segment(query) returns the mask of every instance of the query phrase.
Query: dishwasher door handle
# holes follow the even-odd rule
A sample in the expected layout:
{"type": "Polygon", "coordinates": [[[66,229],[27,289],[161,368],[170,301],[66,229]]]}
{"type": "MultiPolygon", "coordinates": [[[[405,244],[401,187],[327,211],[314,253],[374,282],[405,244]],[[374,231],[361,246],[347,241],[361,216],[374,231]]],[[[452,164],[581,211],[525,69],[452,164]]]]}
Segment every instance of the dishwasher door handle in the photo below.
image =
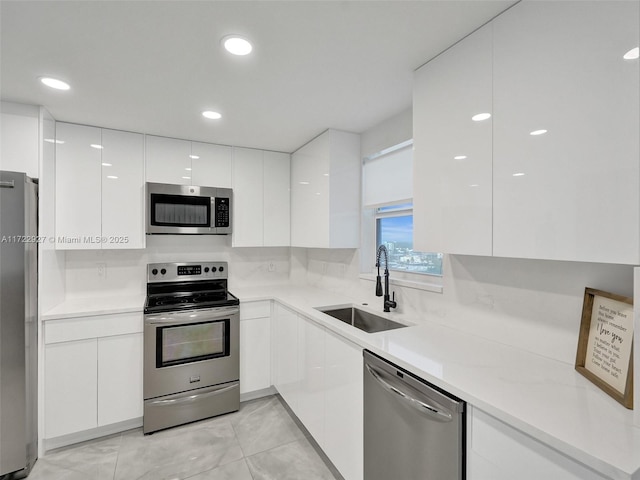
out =
{"type": "Polygon", "coordinates": [[[379,384],[386,390],[396,395],[399,399],[412,408],[418,411],[432,419],[441,422],[449,422],[453,420],[453,415],[440,407],[428,404],[411,396],[395,387],[384,380],[379,373],[368,364],[365,362],[365,366],[368,371],[379,384]]]}

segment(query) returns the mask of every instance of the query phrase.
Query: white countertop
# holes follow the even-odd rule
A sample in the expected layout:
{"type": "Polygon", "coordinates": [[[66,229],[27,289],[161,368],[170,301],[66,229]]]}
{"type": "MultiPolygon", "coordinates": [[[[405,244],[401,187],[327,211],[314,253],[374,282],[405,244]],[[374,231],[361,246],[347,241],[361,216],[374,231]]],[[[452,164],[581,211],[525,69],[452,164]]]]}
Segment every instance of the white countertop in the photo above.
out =
{"type": "MultiPolygon", "coordinates": [[[[624,408],[575,371],[571,365],[502,344],[431,321],[428,314],[421,313],[418,326],[415,315],[398,313],[383,314],[381,298],[361,308],[412,326],[380,333],[368,334],[319,312],[314,307],[367,302],[371,299],[356,299],[317,288],[285,285],[247,288],[234,287],[233,292],[242,302],[273,299],[355,343],[376,353],[516,428],[610,478],[640,480],[640,428],[634,425],[633,411],[624,408]]],[[[144,296],[70,300],[43,314],[43,320],[143,311],[144,296]]]]}
{"type": "Polygon", "coordinates": [[[42,314],[42,321],[56,320],[66,318],[74,318],[88,316],[114,314],[136,312],[143,312],[145,300],[145,295],[137,295],[133,296],[111,296],[88,298],[75,298],[69,299],[42,314]]]}
{"type": "Polygon", "coordinates": [[[382,299],[361,308],[413,326],[379,333],[368,334],[319,312],[314,307],[344,304],[361,304],[357,299],[314,288],[288,286],[253,289],[234,289],[234,294],[244,301],[273,299],[363,347],[376,353],[516,428],[608,477],[618,479],[640,479],[640,428],[634,425],[634,412],[623,407],[574,370],[573,366],[429,321],[428,314],[420,314],[420,324],[416,325],[415,315],[382,312],[382,299]]]}

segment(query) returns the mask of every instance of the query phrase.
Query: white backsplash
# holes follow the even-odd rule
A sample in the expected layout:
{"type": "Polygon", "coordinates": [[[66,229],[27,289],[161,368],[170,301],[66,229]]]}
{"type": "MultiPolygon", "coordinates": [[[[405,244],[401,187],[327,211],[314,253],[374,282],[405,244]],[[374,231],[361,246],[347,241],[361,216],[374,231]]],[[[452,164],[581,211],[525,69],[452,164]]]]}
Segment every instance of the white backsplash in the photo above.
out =
{"type": "MultiPolygon", "coordinates": [[[[418,323],[427,312],[431,321],[531,351],[570,364],[574,363],[584,290],[589,287],[629,296],[633,295],[633,266],[448,255],[444,262],[443,294],[392,285],[400,312],[414,314],[418,323]]],[[[66,298],[129,295],[144,295],[147,263],[187,261],[229,261],[229,288],[280,284],[307,285],[334,291],[368,301],[373,308],[382,307],[382,300],[374,296],[375,284],[359,278],[360,262],[358,249],[252,248],[231,248],[229,236],[152,236],[147,238],[147,248],[143,250],[103,251],[66,251],[66,298]],[[104,277],[99,274],[99,264],[106,265],[104,277]]]]}
{"type": "MultiPolygon", "coordinates": [[[[587,263],[447,255],[444,262],[443,294],[392,285],[398,304],[398,311],[414,314],[417,322],[421,321],[421,314],[428,313],[430,320],[574,365],[585,286],[628,296],[633,296],[633,266],[587,263]]],[[[307,283],[322,288],[353,295],[359,298],[370,297],[370,306],[382,305],[382,300],[374,296],[375,283],[358,278],[359,262],[357,250],[331,250],[307,249],[307,283]]],[[[291,256],[302,257],[302,253],[295,253],[291,256]]]]}
{"type": "Polygon", "coordinates": [[[88,298],[104,296],[133,295],[143,295],[146,287],[146,268],[148,263],[164,262],[203,261],[227,261],[229,265],[229,289],[233,292],[234,285],[241,287],[285,283],[289,281],[290,260],[289,247],[249,248],[230,248],[230,237],[222,236],[185,236],[158,235],[147,237],[147,245],[145,250],[104,250],[70,251],[66,252],[66,290],[67,298],[88,298]],[[101,274],[101,263],[105,266],[104,270],[105,274],[101,274]]]}

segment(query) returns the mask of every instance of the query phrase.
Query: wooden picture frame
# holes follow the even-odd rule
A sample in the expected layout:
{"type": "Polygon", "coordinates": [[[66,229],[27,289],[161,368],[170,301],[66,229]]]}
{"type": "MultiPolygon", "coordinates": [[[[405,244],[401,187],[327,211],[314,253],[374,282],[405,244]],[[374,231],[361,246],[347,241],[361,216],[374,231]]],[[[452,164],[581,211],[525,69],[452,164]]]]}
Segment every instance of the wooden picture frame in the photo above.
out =
{"type": "Polygon", "coordinates": [[[586,287],[585,291],[575,366],[576,370],[617,401],[629,409],[633,409],[633,298],[614,294],[586,287]]]}

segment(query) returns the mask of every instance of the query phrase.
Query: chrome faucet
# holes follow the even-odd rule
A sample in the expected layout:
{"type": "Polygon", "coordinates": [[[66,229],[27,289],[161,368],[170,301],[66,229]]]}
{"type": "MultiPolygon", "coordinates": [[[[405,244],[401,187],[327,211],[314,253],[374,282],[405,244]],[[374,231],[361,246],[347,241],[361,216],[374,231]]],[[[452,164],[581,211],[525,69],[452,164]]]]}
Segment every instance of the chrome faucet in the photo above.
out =
{"type": "Polygon", "coordinates": [[[395,292],[393,292],[393,299],[390,299],[389,292],[389,282],[388,259],[388,253],[386,248],[384,245],[380,245],[377,250],[376,259],[377,274],[376,281],[376,296],[383,296],[383,292],[380,274],[380,260],[383,253],[384,255],[385,266],[384,273],[385,280],[384,285],[384,312],[390,312],[390,308],[397,308],[397,303],[395,300],[395,292]]]}

